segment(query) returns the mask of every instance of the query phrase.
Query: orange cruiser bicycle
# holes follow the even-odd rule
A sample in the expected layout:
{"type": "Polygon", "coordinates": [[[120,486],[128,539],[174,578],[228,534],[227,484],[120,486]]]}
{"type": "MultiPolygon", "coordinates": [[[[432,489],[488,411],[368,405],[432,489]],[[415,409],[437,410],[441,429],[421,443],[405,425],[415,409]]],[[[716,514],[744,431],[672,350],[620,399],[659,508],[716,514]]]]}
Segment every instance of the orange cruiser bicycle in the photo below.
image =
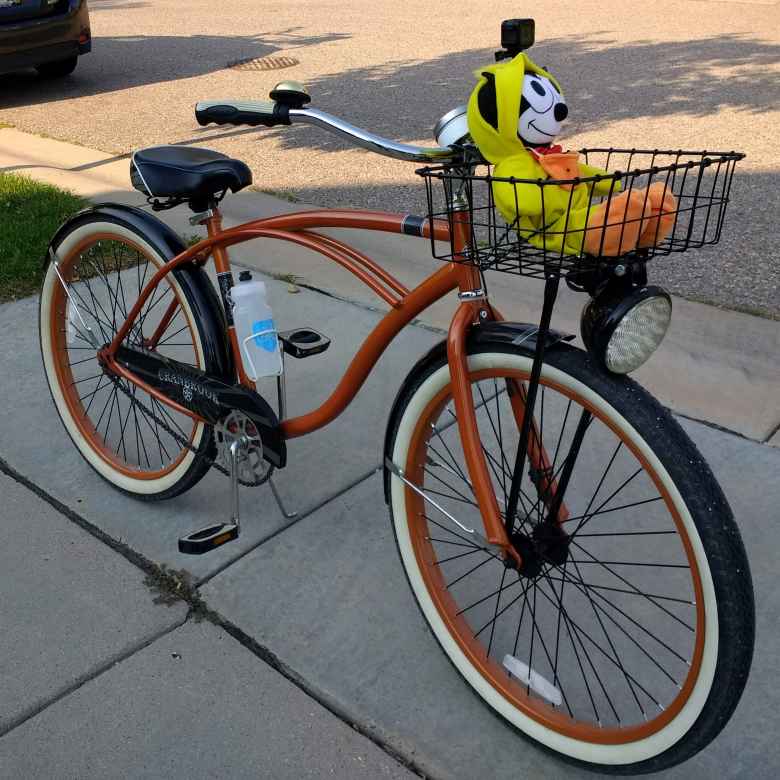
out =
{"type": "MultiPolygon", "coordinates": [[[[238,484],[261,485],[286,464],[286,441],[324,427],[347,407],[393,337],[435,301],[451,297],[456,308],[446,338],[411,368],[390,411],[383,451],[384,490],[402,564],[419,607],[441,647],[466,682],[505,722],[553,752],[600,769],[627,774],[659,770],[683,761],[707,745],[729,721],[747,681],[754,641],[754,605],[748,562],[729,505],[705,461],[671,414],[626,374],[644,362],[662,341],[672,313],[668,293],[647,283],[648,260],[719,241],[738,153],[588,149],[581,153],[612,168],[624,191],[659,182],[674,195],[673,227],[664,241],[614,257],[576,254],[530,243],[494,207],[492,170],[469,139],[463,107],[447,114],[436,127],[437,147],[420,148],[388,141],[309,106],[309,94],[290,82],[273,89],[270,102],[203,102],[195,108],[200,124],[283,126],[304,123],[323,128],[373,152],[420,164],[429,208],[423,216],[352,210],[319,210],[269,217],[224,230],[218,206],[221,198],[252,183],[246,164],[205,149],[169,145],[136,152],[131,159],[132,182],[158,210],[186,202],[209,235],[190,248],[155,216],[138,209],[108,203],[84,210],[62,226],[51,242],[40,300],[40,345],[53,402],[71,439],[89,465],[116,488],[147,502],[175,497],[192,487],[213,467],[231,477],[232,515],[227,522],[197,531],[178,541],[181,552],[201,555],[239,536],[238,484]],[[390,307],[322,406],[296,417],[286,415],[283,371],[272,403],[257,392],[246,346],[259,333],[239,338],[234,318],[229,247],[258,237],[291,242],[315,251],[355,275],[390,307]],[[411,291],[363,253],[319,231],[324,228],[359,228],[421,237],[444,264],[411,291]],[[487,282],[497,272],[545,280],[539,323],[514,323],[490,303],[487,282]],[[549,326],[560,281],[590,296],[582,315],[583,350],[549,326]],[[217,292],[203,268],[212,259],[219,283],[217,292]]],[[[305,359],[326,351],[330,340],[308,327],[277,334],[272,328],[261,336],[288,358],[305,359]]],[[[503,43],[510,56],[530,44],[507,35],[503,43]]],[[[537,181],[543,203],[549,182],[537,181]]],[[[505,29],[526,29],[512,20],[505,29]]]]}

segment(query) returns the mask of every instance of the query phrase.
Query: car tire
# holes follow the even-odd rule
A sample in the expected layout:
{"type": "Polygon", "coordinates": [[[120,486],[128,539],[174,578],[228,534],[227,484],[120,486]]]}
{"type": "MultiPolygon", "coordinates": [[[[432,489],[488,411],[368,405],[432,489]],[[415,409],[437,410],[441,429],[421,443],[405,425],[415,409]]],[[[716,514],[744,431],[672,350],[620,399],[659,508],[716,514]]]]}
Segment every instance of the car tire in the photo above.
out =
{"type": "Polygon", "coordinates": [[[78,60],[78,56],[73,56],[65,59],[43,64],[36,66],[37,73],[43,78],[61,78],[69,75],[75,70],[78,60]]]}

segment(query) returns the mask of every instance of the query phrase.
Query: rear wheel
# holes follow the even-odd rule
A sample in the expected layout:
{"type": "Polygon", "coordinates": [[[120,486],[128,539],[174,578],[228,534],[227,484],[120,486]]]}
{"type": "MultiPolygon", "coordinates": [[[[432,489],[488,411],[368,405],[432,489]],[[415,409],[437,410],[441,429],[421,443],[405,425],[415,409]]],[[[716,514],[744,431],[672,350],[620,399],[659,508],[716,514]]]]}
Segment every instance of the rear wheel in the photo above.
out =
{"type": "MultiPolygon", "coordinates": [[[[512,538],[525,563],[520,572],[504,566],[502,559],[481,547],[463,527],[484,533],[461,449],[445,354],[430,362],[404,389],[388,436],[388,452],[425,498],[393,476],[390,483],[391,512],[400,556],[421,611],[444,651],[472,688],[510,724],[548,748],[569,758],[625,773],[656,771],[684,760],[710,742],[730,717],[744,688],[752,656],[754,623],[752,588],[745,552],[725,498],[696,448],[668,412],[631,380],[604,375],[583,351],[561,347],[546,356],[537,401],[534,447],[547,452],[549,473],[525,473],[512,538]],[[574,465],[558,521],[550,521],[552,485],[560,479],[568,460],[574,465]],[[564,535],[551,540],[549,528],[564,535]]],[[[497,345],[470,355],[469,366],[482,443],[501,510],[506,504],[518,442],[518,406],[531,373],[532,357],[497,345]]]]}
{"type": "Polygon", "coordinates": [[[78,56],[74,56],[65,59],[43,64],[36,66],[37,71],[41,77],[49,79],[54,78],[61,78],[70,75],[76,68],[78,61],[78,56]]]}
{"type": "MultiPolygon", "coordinates": [[[[49,263],[42,287],[40,305],[40,339],[43,362],[54,403],[70,437],[89,465],[117,488],[148,501],[176,496],[196,484],[210,468],[207,459],[214,451],[212,428],[174,411],[138,387],[103,371],[86,329],[93,331],[101,346],[110,343],[146,284],[166,260],[141,234],[96,214],[63,236],[55,247],[57,264],[49,263]],[[69,287],[70,300],[58,277],[57,269],[69,287]]],[[[131,346],[148,346],[151,338],[158,353],[206,371],[217,371],[218,359],[194,311],[204,309],[202,301],[198,307],[198,290],[186,270],[165,276],[143,307],[124,343],[131,346]]]]}

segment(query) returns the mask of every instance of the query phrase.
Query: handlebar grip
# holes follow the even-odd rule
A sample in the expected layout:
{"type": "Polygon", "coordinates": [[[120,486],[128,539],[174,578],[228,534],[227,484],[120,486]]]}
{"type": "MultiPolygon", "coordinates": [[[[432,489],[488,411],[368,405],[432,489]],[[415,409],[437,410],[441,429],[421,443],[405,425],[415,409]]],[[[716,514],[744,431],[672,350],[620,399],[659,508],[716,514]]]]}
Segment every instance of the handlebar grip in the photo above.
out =
{"type": "Polygon", "coordinates": [[[200,125],[216,124],[245,125],[254,126],[263,125],[269,127],[280,125],[290,125],[289,107],[276,102],[264,101],[245,102],[224,100],[225,101],[206,101],[198,102],[195,109],[196,119],[200,125]]]}

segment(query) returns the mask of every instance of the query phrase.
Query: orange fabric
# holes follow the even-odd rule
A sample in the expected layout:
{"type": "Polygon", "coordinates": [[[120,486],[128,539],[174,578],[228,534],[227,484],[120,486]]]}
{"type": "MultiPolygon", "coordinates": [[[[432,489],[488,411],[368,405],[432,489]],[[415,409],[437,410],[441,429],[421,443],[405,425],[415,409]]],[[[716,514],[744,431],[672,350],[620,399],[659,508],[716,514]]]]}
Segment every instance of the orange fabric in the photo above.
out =
{"type": "Polygon", "coordinates": [[[674,226],[677,203],[675,196],[660,182],[655,182],[649,187],[622,193],[612,198],[607,211],[607,200],[594,209],[588,221],[583,249],[589,254],[608,256],[618,256],[635,249],[659,244],[670,234],[674,226]]]}
{"type": "Polygon", "coordinates": [[[621,255],[636,248],[638,243],[641,228],[644,224],[643,219],[651,216],[651,208],[648,197],[647,202],[643,192],[635,191],[622,193],[598,205],[589,218],[584,241],[584,249],[588,254],[614,257],[621,255]]]}
{"type": "MultiPolygon", "coordinates": [[[[580,176],[580,171],[578,163],[579,154],[576,152],[550,153],[538,156],[537,161],[550,178],[555,179],[573,179],[580,176]]],[[[567,190],[571,190],[574,184],[559,184],[560,187],[567,190]]]]}
{"type": "Polygon", "coordinates": [[[638,247],[649,247],[661,243],[671,232],[674,226],[675,216],[677,209],[677,200],[670,190],[661,182],[654,182],[647,190],[647,200],[651,210],[651,217],[643,226],[638,242],[638,247]]]}

